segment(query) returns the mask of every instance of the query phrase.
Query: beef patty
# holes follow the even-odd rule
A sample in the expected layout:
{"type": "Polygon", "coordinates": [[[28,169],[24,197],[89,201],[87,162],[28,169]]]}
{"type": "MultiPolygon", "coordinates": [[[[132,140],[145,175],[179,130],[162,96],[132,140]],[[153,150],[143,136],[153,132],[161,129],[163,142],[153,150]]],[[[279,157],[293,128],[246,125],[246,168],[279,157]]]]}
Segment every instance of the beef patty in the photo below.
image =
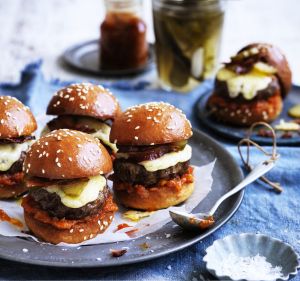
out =
{"type": "Polygon", "coordinates": [[[183,162],[162,170],[159,170],[152,172],[147,171],[144,166],[131,162],[127,161],[123,159],[116,159],[113,164],[114,168],[114,176],[113,174],[114,179],[118,181],[123,182],[134,184],[141,184],[145,186],[150,186],[156,184],[159,180],[164,179],[171,179],[178,175],[180,176],[184,174],[187,170],[189,166],[189,161],[183,162]]]}
{"type": "Polygon", "coordinates": [[[109,194],[109,190],[106,186],[101,192],[99,192],[98,198],[94,201],[90,202],[83,206],[79,208],[70,208],[64,205],[61,201],[59,196],[55,193],[50,193],[46,190],[42,188],[34,189],[30,191],[30,195],[39,205],[42,210],[47,211],[50,216],[59,218],[60,219],[64,218],[69,219],[75,219],[73,220],[80,219],[92,215],[97,214],[102,207],[106,199],[109,194]]]}

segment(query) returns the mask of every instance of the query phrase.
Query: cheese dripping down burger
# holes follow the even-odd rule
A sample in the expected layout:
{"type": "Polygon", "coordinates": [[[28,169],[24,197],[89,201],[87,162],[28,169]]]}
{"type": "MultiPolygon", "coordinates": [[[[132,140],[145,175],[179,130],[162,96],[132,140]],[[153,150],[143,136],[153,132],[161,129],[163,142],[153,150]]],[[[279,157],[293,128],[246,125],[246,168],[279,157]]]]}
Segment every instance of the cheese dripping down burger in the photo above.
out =
{"type": "Polygon", "coordinates": [[[261,43],[255,43],[245,47],[234,56],[229,63],[225,63],[224,67],[219,70],[216,76],[214,91],[207,104],[208,108],[211,112],[213,117],[221,122],[233,125],[242,126],[249,126],[254,123],[259,121],[270,122],[277,118],[282,110],[283,100],[290,90],[291,84],[291,71],[288,63],[282,52],[276,47],[269,44],[261,43]]]}
{"type": "Polygon", "coordinates": [[[109,141],[110,127],[112,122],[121,111],[117,99],[113,96],[109,90],[104,88],[100,85],[94,85],[90,83],[82,83],[78,84],[74,84],[62,89],[55,93],[47,108],[47,115],[56,115],[59,116],[50,121],[42,134],[59,129],[69,129],[78,130],[92,135],[100,140],[101,142],[112,155],[116,152],[116,146],[109,141]]]}
{"type": "Polygon", "coordinates": [[[32,233],[41,240],[55,244],[62,242],[74,244],[90,239],[105,231],[112,221],[117,208],[107,186],[105,174],[110,173],[112,169],[112,164],[110,156],[106,150],[97,139],[85,133],[66,129],[61,129],[52,132],[42,137],[32,145],[26,156],[23,167],[27,177],[27,185],[31,187],[29,194],[23,200],[22,205],[24,209],[25,222],[32,233]]]}
{"type": "Polygon", "coordinates": [[[7,96],[0,96],[0,199],[4,199],[16,197],[27,191],[27,188],[23,182],[24,175],[22,171],[22,166],[26,152],[34,138],[33,133],[37,128],[37,124],[35,119],[29,108],[23,105],[20,101],[13,97],[7,96]]]}
{"type": "Polygon", "coordinates": [[[187,199],[192,193],[194,188],[193,179],[193,170],[189,163],[192,153],[191,147],[187,144],[187,140],[192,136],[191,126],[185,115],[177,108],[169,104],[161,102],[152,102],[129,108],[117,118],[112,126],[110,140],[117,144],[118,150],[114,163],[113,188],[116,196],[121,203],[128,207],[143,210],[156,210],[179,204],[187,199]]]}

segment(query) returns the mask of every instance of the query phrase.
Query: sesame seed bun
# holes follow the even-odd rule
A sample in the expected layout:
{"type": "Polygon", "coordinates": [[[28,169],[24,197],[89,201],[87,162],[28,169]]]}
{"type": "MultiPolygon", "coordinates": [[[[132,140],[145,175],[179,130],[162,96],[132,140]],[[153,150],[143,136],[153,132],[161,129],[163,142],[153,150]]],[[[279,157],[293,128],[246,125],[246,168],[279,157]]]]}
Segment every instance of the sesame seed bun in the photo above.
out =
{"type": "Polygon", "coordinates": [[[292,76],[291,70],[288,62],[285,56],[279,48],[273,45],[265,43],[254,43],[248,45],[241,49],[238,53],[239,54],[250,49],[257,48],[259,52],[259,60],[264,62],[272,66],[276,69],[276,76],[277,76],[281,86],[281,91],[282,97],[286,96],[291,88],[292,76]]]}
{"type": "Polygon", "coordinates": [[[16,138],[24,136],[28,136],[32,134],[37,128],[37,124],[35,119],[29,108],[22,103],[14,97],[6,96],[0,96],[0,139],[11,138],[16,138]]]}
{"type": "Polygon", "coordinates": [[[276,119],[282,111],[283,104],[282,99],[280,92],[277,90],[275,94],[267,98],[263,98],[256,99],[246,102],[235,101],[234,99],[230,99],[216,94],[211,95],[208,101],[207,106],[209,110],[211,110],[212,117],[221,122],[225,124],[229,124],[239,126],[249,126],[256,122],[260,122],[261,121],[269,123],[276,119]]]}
{"type": "Polygon", "coordinates": [[[192,132],[190,122],[187,120],[185,115],[178,109],[172,105],[161,102],[155,102],[143,104],[129,108],[119,116],[116,119],[112,126],[110,137],[110,141],[122,145],[149,145],[169,143],[175,142],[188,139],[192,136],[192,132]]]}
{"type": "Polygon", "coordinates": [[[25,159],[23,167],[24,172],[29,176],[40,177],[50,179],[71,179],[94,176],[103,173],[105,174],[111,172],[112,168],[112,164],[110,156],[104,147],[99,141],[90,135],[77,131],[65,129],[59,129],[61,130],[56,130],[42,137],[30,147],[25,159]]]}
{"type": "Polygon", "coordinates": [[[120,201],[120,203],[127,207],[136,209],[149,211],[153,211],[177,205],[183,202],[188,199],[191,195],[194,189],[194,183],[183,184],[180,189],[175,189],[169,185],[161,186],[156,186],[145,188],[144,192],[140,192],[139,187],[136,188],[127,184],[114,182],[113,187],[116,198],[120,201]]]}
{"type": "Polygon", "coordinates": [[[47,108],[47,115],[73,115],[88,116],[96,118],[102,120],[114,119],[120,112],[120,107],[118,102],[116,98],[112,95],[110,91],[106,89],[99,85],[94,85],[90,83],[83,83],[79,84],[74,84],[62,89],[55,93],[49,104],[47,108]]]}
{"type": "Polygon", "coordinates": [[[113,220],[115,211],[117,210],[117,206],[113,203],[112,195],[109,195],[100,211],[96,215],[90,216],[80,220],[57,220],[56,218],[52,218],[44,211],[39,208],[32,199],[28,196],[23,199],[22,205],[24,209],[24,216],[26,224],[32,233],[41,240],[54,244],[58,244],[62,242],[70,244],[76,244],[93,238],[107,229],[113,220]]]}

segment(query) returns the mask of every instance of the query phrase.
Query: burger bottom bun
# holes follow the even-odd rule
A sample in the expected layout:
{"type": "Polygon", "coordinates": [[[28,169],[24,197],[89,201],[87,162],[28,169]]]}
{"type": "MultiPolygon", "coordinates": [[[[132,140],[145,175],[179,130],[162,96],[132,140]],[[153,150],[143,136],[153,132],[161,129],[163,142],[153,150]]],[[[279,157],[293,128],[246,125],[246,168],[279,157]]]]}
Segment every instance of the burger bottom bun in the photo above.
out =
{"type": "Polygon", "coordinates": [[[178,204],[183,202],[190,197],[194,189],[194,183],[189,183],[183,184],[179,190],[174,190],[174,188],[167,185],[163,186],[147,188],[143,187],[146,190],[144,192],[140,192],[138,188],[126,189],[120,188],[121,183],[114,183],[113,187],[115,195],[118,199],[120,203],[127,207],[136,209],[149,211],[153,211],[170,207],[178,204]]]}
{"type": "MultiPolygon", "coordinates": [[[[25,221],[28,227],[33,234],[38,238],[46,242],[54,244],[58,244],[62,242],[70,244],[75,244],[91,239],[95,237],[99,234],[104,232],[108,228],[112,221],[114,217],[114,212],[118,209],[114,203],[111,195],[109,195],[103,207],[97,215],[88,217],[84,220],[78,220],[72,227],[68,228],[58,228],[51,224],[42,222],[35,218],[34,214],[30,212],[27,212],[26,207],[24,209],[24,215],[25,221]]],[[[27,201],[27,204],[30,204],[30,201],[27,201]]]]}
{"type": "Polygon", "coordinates": [[[28,187],[25,186],[27,185],[21,184],[16,184],[18,185],[8,186],[3,186],[5,185],[0,186],[0,199],[8,199],[17,197],[28,191],[28,187]]]}
{"type": "Polygon", "coordinates": [[[211,116],[220,122],[227,124],[239,126],[249,126],[256,122],[260,122],[261,121],[269,123],[276,119],[282,111],[283,104],[281,96],[278,94],[271,96],[266,99],[257,99],[252,101],[242,102],[238,102],[213,94],[209,99],[207,104],[208,110],[211,110],[211,116]]]}

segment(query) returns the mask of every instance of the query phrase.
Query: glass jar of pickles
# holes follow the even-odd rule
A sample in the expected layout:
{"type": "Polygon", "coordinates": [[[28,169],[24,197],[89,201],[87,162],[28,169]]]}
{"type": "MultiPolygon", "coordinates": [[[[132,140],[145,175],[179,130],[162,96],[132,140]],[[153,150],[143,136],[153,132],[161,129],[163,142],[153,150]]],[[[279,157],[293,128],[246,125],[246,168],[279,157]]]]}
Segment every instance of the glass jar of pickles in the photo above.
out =
{"type": "Polygon", "coordinates": [[[222,0],[153,0],[153,8],[154,26],[156,41],[156,51],[157,67],[160,81],[163,88],[167,90],[173,90],[181,92],[186,92],[190,91],[198,85],[202,81],[213,76],[215,73],[218,62],[220,43],[223,25],[224,15],[224,4],[222,0]]]}

